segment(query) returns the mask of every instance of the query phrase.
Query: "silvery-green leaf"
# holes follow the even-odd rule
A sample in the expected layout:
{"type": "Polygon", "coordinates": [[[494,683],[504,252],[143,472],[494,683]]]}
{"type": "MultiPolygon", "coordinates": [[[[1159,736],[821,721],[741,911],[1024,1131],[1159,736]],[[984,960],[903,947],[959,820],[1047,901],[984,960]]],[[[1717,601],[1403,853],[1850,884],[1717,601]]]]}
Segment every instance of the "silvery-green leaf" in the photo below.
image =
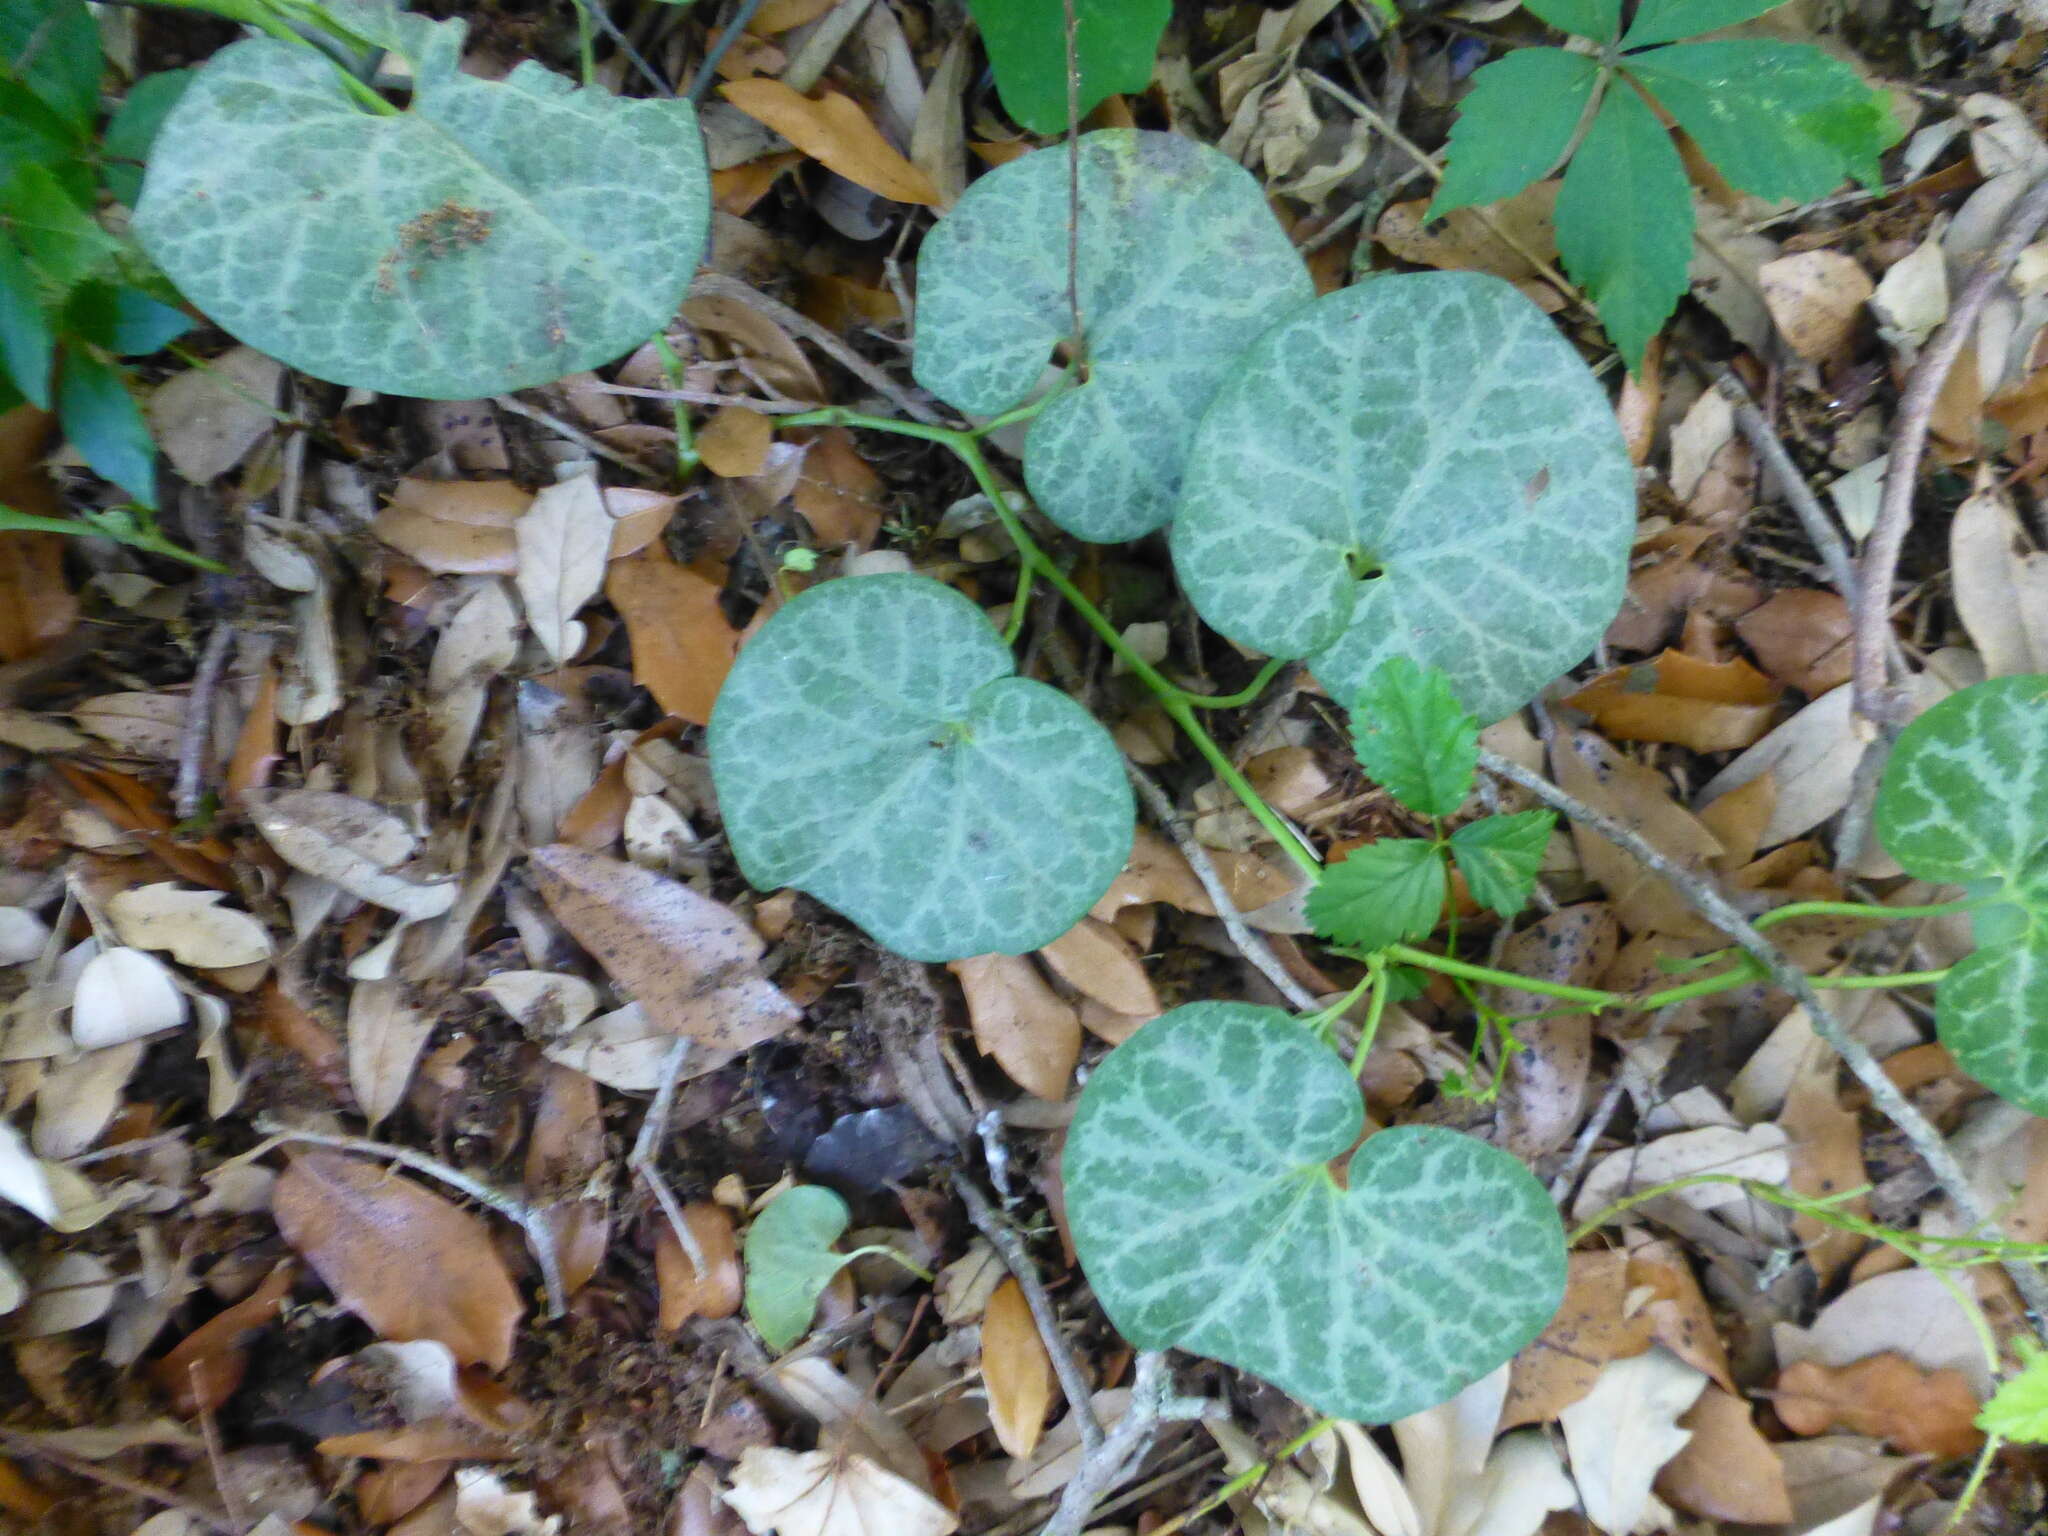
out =
{"type": "Polygon", "coordinates": [[[1141,1349],[1184,1348],[1252,1371],[1329,1416],[1384,1423],[1442,1402],[1508,1359],[1548,1323],[1562,1299],[1566,1267],[1562,1224],[1539,1183],[1507,1153],[1448,1128],[1401,1127],[1374,1133],[1352,1157],[1342,1186],[1331,1171],[1364,1129],[1360,1092],[1341,1058],[1283,1012],[1247,1004],[1203,1003],[1179,1007],[1142,1028],[1095,1072],[1084,1090],[1062,1159],[1068,1214],[1081,1264],[1114,1325],[1141,1349]]]}
{"type": "Polygon", "coordinates": [[[2035,913],[2029,930],[2019,939],[1980,947],[1960,961],[1940,984],[1936,998],[1937,1033],[1964,1071],[2000,1096],[2035,1115],[2048,1115],[2048,918],[2035,913]]]}
{"type": "MultiPolygon", "coordinates": [[[[1275,319],[1313,296],[1306,268],[1271,213],[1256,181],[1236,163],[1207,146],[1167,133],[1104,129],[1080,139],[1078,293],[1086,344],[1088,379],[1047,406],[1029,427],[1024,456],[1025,479],[1040,508],[1060,526],[1084,539],[1114,543],[1157,529],[1172,516],[1189,438],[1209,401],[1243,352],[1275,319]]],[[[921,252],[914,371],[919,382],[963,411],[994,414],[1019,404],[1036,388],[1056,346],[1073,340],[1068,287],[1068,158],[1063,147],[1028,154],[980,178],[927,238],[921,252]]]]}
{"type": "Polygon", "coordinates": [[[320,378],[399,395],[464,398],[534,386],[618,358],[672,317],[702,254],[709,220],[708,177],[692,107],[679,100],[624,100],[525,63],[500,82],[460,73],[461,25],[404,18],[415,83],[409,110],[386,117],[364,111],[345,91],[335,68],[318,51],[265,38],[236,43],[211,57],[170,113],[151,153],[134,228],[153,259],[208,316],[248,344],[320,378]]]}
{"type": "Polygon", "coordinates": [[[1176,571],[1200,615],[1233,641],[1275,655],[1303,658],[1334,697],[1351,697],[1386,658],[1400,654],[1443,670],[1460,701],[1485,723],[1511,712],[1590,651],[1619,607],[1635,520],[1634,475],[1608,399],[1578,356],[1534,305],[1496,278],[1466,272],[1386,276],[1325,296],[1273,327],[1238,363],[1198,429],[1172,538],[1176,571]]]}
{"type": "Polygon", "coordinates": [[[1875,809],[1875,824],[1884,846],[1910,874],[1947,884],[1998,877],[2014,881],[2048,845],[2048,675],[2019,675],[1991,680],[1960,691],[1930,708],[1905,728],[1887,764],[1875,809]]]}
{"type": "Polygon", "coordinates": [[[766,624],[740,655],[717,700],[709,727],[710,756],[726,829],[744,874],[760,890],[792,885],[839,909],[890,949],[916,960],[940,961],[996,951],[1019,954],[1051,942],[1080,919],[1121,869],[1131,849],[1134,812],[1119,753],[1107,732],[1077,703],[1048,685],[1014,676],[1014,658],[984,614],[963,595],[926,576],[880,575],[831,581],[803,593],[766,624]]]}

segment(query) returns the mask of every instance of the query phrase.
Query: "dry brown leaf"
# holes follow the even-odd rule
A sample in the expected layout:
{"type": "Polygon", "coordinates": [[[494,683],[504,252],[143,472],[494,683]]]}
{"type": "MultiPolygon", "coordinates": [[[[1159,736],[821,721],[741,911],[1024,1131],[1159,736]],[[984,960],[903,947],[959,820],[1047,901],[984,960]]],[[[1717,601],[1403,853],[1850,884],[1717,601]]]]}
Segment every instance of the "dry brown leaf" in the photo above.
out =
{"type": "Polygon", "coordinates": [[[1638,1314],[1647,1319],[1653,1341],[1710,1376],[1714,1382],[1732,1393],[1735,1389],[1725,1345],[1718,1332],[1710,1308],[1685,1255],[1671,1242],[1662,1239],[1637,1241],[1630,1249],[1627,1279],[1631,1291],[1644,1291],[1650,1297],[1638,1314]]]}
{"type": "Polygon", "coordinates": [[[1846,602],[1837,594],[1809,588],[1776,592],[1766,602],[1735,620],[1735,630],[1767,672],[1789,687],[1816,697],[1849,680],[1852,666],[1852,625],[1846,602]]]}
{"type": "Polygon", "coordinates": [[[1651,1337],[1647,1320],[1623,1316],[1628,1291],[1626,1255],[1609,1249],[1570,1254],[1566,1291],[1558,1313],[1540,1335],[1515,1356],[1499,1424],[1501,1432],[1521,1425],[1550,1422],[1566,1407],[1586,1396],[1609,1360],[1648,1349],[1651,1337]]]}
{"type": "Polygon", "coordinates": [[[711,473],[728,478],[751,476],[763,471],[773,439],[773,427],[768,417],[745,407],[727,406],[720,408],[696,435],[695,444],[699,456],[711,473]]]}
{"type": "Polygon", "coordinates": [[[1777,687],[1747,662],[1705,663],[1682,652],[1667,650],[1657,660],[1604,673],[1564,701],[1588,714],[1600,730],[1612,739],[1676,743],[1701,752],[1738,750],[1752,744],[1768,731],[1776,718],[1777,687]]]}
{"type": "Polygon", "coordinates": [[[71,708],[71,716],[81,728],[115,747],[120,753],[165,762],[177,761],[188,700],[181,694],[130,691],[100,695],[71,708]]]}
{"type": "Polygon", "coordinates": [[[1263,799],[1284,815],[1299,818],[1316,806],[1333,788],[1332,780],[1321,764],[1315,750],[1304,746],[1286,746],[1255,755],[1244,763],[1243,771],[1263,799]]]}
{"type": "Polygon", "coordinates": [[[1764,264],[1758,274],[1764,300],[1781,335],[1794,353],[1806,361],[1822,362],[1846,351],[1852,343],[1858,318],[1875,289],[1869,277],[1853,258],[1833,250],[1815,250],[1782,257],[1764,264]]]}
{"type": "Polygon", "coordinates": [[[1055,974],[1070,985],[1114,1012],[1148,1019],[1161,1012],[1161,1004],[1138,955],[1117,931],[1094,917],[1083,917],[1074,927],[1038,952],[1055,974]]]}
{"type": "Polygon", "coordinates": [[[288,1259],[277,1263],[257,1288],[196,1328],[148,1368],[151,1377],[170,1400],[174,1411],[185,1417],[217,1411],[232,1397],[247,1371],[247,1347],[256,1334],[276,1321],[296,1273],[296,1264],[288,1259]]]}
{"type": "MultiPolygon", "coordinates": [[[[24,659],[69,633],[78,620],[78,604],[65,579],[64,558],[71,542],[59,533],[0,532],[0,663],[24,659]]],[[[60,517],[65,510],[56,488],[42,462],[44,452],[55,431],[55,417],[24,404],[0,413],[0,503],[36,516],[60,517]]]]}
{"type": "Polygon", "coordinates": [[[962,985],[977,1045],[984,1055],[993,1057],[1014,1082],[1036,1096],[1051,1101],[1064,1100],[1069,1090],[1081,1043],[1080,1020],[1074,1008],[1056,994],[1026,957],[988,953],[947,963],[962,985]]]}
{"type": "MultiPolygon", "coordinates": [[[[1810,1041],[1786,1095],[1777,1121],[1790,1138],[1791,1170],[1787,1187],[1809,1197],[1830,1197],[1867,1184],[1859,1116],[1842,1105],[1837,1084],[1837,1056],[1816,1037],[1810,1041]]],[[[1794,1216],[1793,1227],[1823,1288],[1828,1290],[1844,1268],[1868,1245],[1865,1238],[1806,1216],[1794,1216]]],[[[1842,1207],[1847,1213],[1866,1218],[1870,1215],[1868,1198],[1860,1196],[1842,1207]]]]}
{"type": "Polygon", "coordinates": [[[806,447],[793,495],[796,510],[805,518],[816,542],[829,548],[850,545],[865,549],[878,535],[887,499],[881,479],[858,452],[850,433],[838,427],[823,431],[806,447]]]}
{"type": "MultiPolygon", "coordinates": [[[[1525,1047],[1508,1058],[1499,1104],[1502,1145],[1527,1160],[1562,1147],[1577,1129],[1585,1107],[1585,1093],[1592,1060],[1592,1015],[1554,1012],[1554,1001],[1527,992],[1503,991],[1494,1004],[1508,1014],[1548,1014],[1519,1024],[1515,1033],[1525,1047]]],[[[1497,960],[1501,968],[1542,981],[1590,987],[1615,959],[1620,930],[1608,905],[1595,902],[1561,908],[1510,937],[1497,960]]]]}
{"type": "Polygon", "coordinates": [[[1009,1456],[1029,1458],[1039,1442],[1054,1383],[1051,1362],[1028,1304],[1015,1278],[1006,1278],[987,1301],[981,1334],[981,1370],[988,1397],[989,1415],[999,1442],[1009,1456]]]}
{"type": "Polygon", "coordinates": [[[732,1213],[720,1205],[696,1201],[683,1207],[684,1220],[704,1257],[708,1269],[700,1276],[667,1219],[657,1218],[655,1259],[659,1293],[659,1325],[671,1332],[694,1316],[720,1320],[736,1313],[744,1292],[732,1213]]]}
{"type": "Polygon", "coordinates": [[[1950,567],[1957,614],[1982,658],[1986,676],[1993,679],[2048,669],[2048,555],[2032,548],[2009,494],[1998,487],[1988,472],[1981,472],[1976,490],[1957,507],[1950,531],[1950,567]]]}
{"type": "Polygon", "coordinates": [[[605,593],[626,623],[631,642],[635,681],[646,687],[664,711],[696,724],[708,724],[711,708],[736,655],[739,638],[719,605],[720,584],[693,567],[676,564],[657,542],[632,558],[610,564],[605,593]]]}
{"type": "Polygon", "coordinates": [[[747,115],[775,130],[813,159],[876,195],[900,202],[936,207],[941,198],[929,178],[889,143],[853,99],[825,88],[815,98],[804,96],[779,80],[759,78],[721,84],[720,94],[747,115]]]}
{"type": "Polygon", "coordinates": [[[1699,791],[1701,802],[1709,803],[1767,771],[1775,780],[1772,814],[1760,838],[1765,849],[1805,833],[1839,811],[1847,802],[1863,748],[1852,727],[1852,690],[1844,685],[1814,700],[1727,765],[1699,791]]]}
{"type": "Polygon", "coordinates": [[[1483,271],[1519,284],[1542,276],[1530,253],[1553,265],[1557,262],[1555,206],[1561,182],[1554,179],[1535,183],[1516,196],[1483,209],[1461,208],[1435,220],[1427,220],[1428,198],[1393,204],[1385,210],[1375,231],[1375,239],[1404,261],[1443,269],[1483,271]]]}
{"type": "Polygon", "coordinates": [[[1756,857],[1775,808],[1776,778],[1768,771],[1711,802],[1698,813],[1702,826],[1722,844],[1723,852],[1712,860],[1714,868],[1726,875],[1750,865],[1756,857]]]}
{"type": "Polygon", "coordinates": [[[750,926],[729,908],[661,875],[563,843],[532,850],[529,859],[544,901],[570,934],[602,964],[615,983],[638,1003],[654,1029],[689,1037],[718,1049],[742,1050],[784,1032],[801,1014],[757,969],[766,946],[750,926]]]}
{"type": "MultiPolygon", "coordinates": [[[[1553,769],[1559,786],[1630,827],[1671,860],[1698,871],[1724,850],[1694,816],[1676,803],[1666,777],[1625,758],[1603,740],[1587,732],[1558,733],[1551,750],[1553,769]]],[[[1582,866],[1607,894],[1619,919],[1633,932],[1656,932],[1684,938],[1714,931],[1666,881],[1616,845],[1574,823],[1572,833],[1582,866]]]]}
{"type": "Polygon", "coordinates": [[[1796,1363],[1780,1373],[1771,1399],[1780,1419],[1795,1434],[1813,1436],[1837,1429],[1884,1439],[1901,1452],[1927,1454],[1946,1459],[1971,1455],[1984,1441],[1974,1422],[1981,1404],[1966,1378],[1956,1370],[1926,1371],[1898,1353],[1882,1353],[1836,1368],[1809,1360],[1796,1363]]]}
{"type": "Polygon", "coordinates": [[[402,1103],[420,1054],[436,1023],[432,1013],[413,1004],[407,984],[397,980],[358,981],[351,992],[347,1020],[347,1039],[350,1085],[358,1105],[372,1130],[402,1103]]]}
{"type": "Polygon", "coordinates": [[[337,1299],[386,1340],[432,1339],[446,1345],[460,1363],[480,1362],[498,1371],[508,1364],[522,1303],[483,1221],[419,1184],[368,1161],[323,1150],[297,1151],[273,1190],[272,1210],[285,1241],[304,1256],[337,1299]]]}
{"type": "Polygon", "coordinates": [[[1776,1447],[1758,1431],[1749,1402],[1711,1383],[1678,1424],[1692,1433],[1685,1447],[1660,1470],[1654,1487],[1659,1496],[1681,1509],[1710,1519],[1747,1524],[1784,1524],[1794,1517],[1783,1463],[1776,1447]]]}

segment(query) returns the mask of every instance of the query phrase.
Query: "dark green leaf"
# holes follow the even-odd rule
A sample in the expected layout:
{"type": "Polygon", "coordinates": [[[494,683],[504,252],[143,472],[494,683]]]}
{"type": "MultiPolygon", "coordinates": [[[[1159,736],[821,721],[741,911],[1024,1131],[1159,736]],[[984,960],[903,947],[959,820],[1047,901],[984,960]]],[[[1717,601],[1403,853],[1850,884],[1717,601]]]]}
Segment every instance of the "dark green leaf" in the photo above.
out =
{"type": "Polygon", "coordinates": [[[73,290],[66,303],[63,320],[65,331],[123,357],[149,356],[192,328],[194,322],[178,310],[132,288],[90,280],[73,290]]]}
{"type": "Polygon", "coordinates": [[[1378,665],[1352,708],[1355,749],[1366,771],[1410,810],[1433,817],[1452,815],[1470,792],[1477,763],[1478,720],[1460,705],[1443,671],[1435,667],[1424,669],[1411,658],[1395,655],[1378,665]]]}
{"type": "Polygon", "coordinates": [[[1693,228],[1691,192],[1678,151],[1639,94],[1616,80],[1564,179],[1556,207],[1558,243],[1566,270],[1597,307],[1605,327],[1632,372],[1639,369],[1645,351],[1687,287],[1693,228]]]}
{"type": "Polygon", "coordinates": [[[70,125],[24,84],[0,74],[0,166],[8,171],[25,164],[40,164],[56,173],[68,188],[81,198],[89,192],[89,167],[83,162],[90,146],[90,135],[70,125]]]}
{"type": "Polygon", "coordinates": [[[1643,0],[1621,44],[1625,48],[1642,47],[1698,35],[1738,24],[1777,8],[1787,0],[1643,0]]]}
{"type": "Polygon", "coordinates": [[[83,348],[67,349],[58,371],[57,408],[64,434],[94,472],[127,492],[135,501],[148,508],[155,508],[155,451],[143,417],[119,369],[83,348]]]}
{"type": "Polygon", "coordinates": [[[23,165],[0,192],[0,220],[6,223],[29,263],[60,289],[67,289],[113,257],[120,245],[75,201],[47,167],[23,165]]]}
{"type": "Polygon", "coordinates": [[[102,141],[103,173],[108,189],[118,201],[132,207],[140,194],[144,162],[166,115],[175,106],[196,72],[188,68],[157,73],[136,82],[108,123],[102,141]]]}
{"type": "Polygon", "coordinates": [[[1619,29],[1621,5],[1620,0],[1525,0],[1525,7],[1542,20],[1561,30],[1603,42],[1611,41],[1619,29]]]}
{"type": "MultiPolygon", "coordinates": [[[[1056,134],[1068,128],[1069,110],[1063,6],[1056,0],[969,0],[969,7],[981,31],[1004,108],[1022,126],[1037,134],[1056,134]]],[[[1075,0],[1075,56],[1079,82],[1077,109],[1083,116],[1111,94],[1142,92],[1150,85],[1158,43],[1172,10],[1171,0],[1075,0]]]]}
{"type": "Polygon", "coordinates": [[[1381,839],[1353,850],[1343,861],[1328,866],[1306,900],[1306,915],[1316,932],[1343,946],[1369,952],[1434,931],[1441,914],[1448,886],[1444,864],[1436,844],[1422,839],[1381,839]]]}
{"type": "Polygon", "coordinates": [[[0,361],[4,361],[6,373],[24,396],[42,410],[50,404],[50,375],[54,352],[54,335],[33,273],[9,240],[0,239],[0,361]]]}
{"type": "Polygon", "coordinates": [[[1446,172],[1428,214],[1432,219],[1459,207],[1485,204],[1513,196],[1552,168],[1568,148],[1601,71],[1594,59],[1555,48],[1519,49],[1477,71],[1450,135],[1446,172]]]}
{"type": "Polygon", "coordinates": [[[30,89],[58,115],[81,131],[89,130],[98,116],[98,90],[103,61],[97,24],[83,0],[0,0],[0,54],[4,54],[7,71],[25,80],[30,89]]]}
{"type": "Polygon", "coordinates": [[[1460,828],[1450,838],[1451,853],[1474,899],[1504,918],[1511,918],[1526,904],[1556,819],[1553,812],[1536,810],[1487,817],[1460,828]]]}
{"type": "Polygon", "coordinates": [[[1630,57],[1626,67],[1680,123],[1719,170],[1737,187],[1763,197],[1809,200],[1825,196],[1850,176],[1873,188],[1881,184],[1880,155],[1903,135],[1884,94],[1865,86],[1852,68],[1815,47],[1762,40],[1732,40],[1677,45],[1630,57]]]}

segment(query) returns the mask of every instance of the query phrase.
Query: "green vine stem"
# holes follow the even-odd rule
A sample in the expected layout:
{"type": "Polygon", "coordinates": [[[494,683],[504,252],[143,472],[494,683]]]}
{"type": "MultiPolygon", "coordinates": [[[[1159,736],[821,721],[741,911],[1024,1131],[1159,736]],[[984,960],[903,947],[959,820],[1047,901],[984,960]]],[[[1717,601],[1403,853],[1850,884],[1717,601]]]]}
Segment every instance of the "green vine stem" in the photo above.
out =
{"type": "Polygon", "coordinates": [[[1246,1468],[1196,1505],[1154,1529],[1151,1536],[1175,1536],[1190,1523],[1220,1507],[1231,1498],[1264,1480],[1275,1466],[1288,1460],[1314,1441],[1335,1428],[1337,1420],[1322,1417],[1294,1437],[1268,1458],[1246,1468]]]}
{"type": "Polygon", "coordinates": [[[228,575],[230,568],[181,547],[160,535],[153,520],[139,508],[117,508],[72,518],[58,518],[29,514],[0,504],[0,532],[42,532],[77,537],[100,537],[143,551],[176,559],[210,573],[228,575]]]}

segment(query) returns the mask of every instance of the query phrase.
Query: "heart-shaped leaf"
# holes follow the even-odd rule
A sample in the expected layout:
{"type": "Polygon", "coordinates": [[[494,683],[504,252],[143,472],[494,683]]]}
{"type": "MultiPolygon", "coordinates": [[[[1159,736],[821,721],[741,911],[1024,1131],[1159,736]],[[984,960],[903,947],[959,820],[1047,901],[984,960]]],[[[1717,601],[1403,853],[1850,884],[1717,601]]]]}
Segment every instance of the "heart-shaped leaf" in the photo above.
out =
{"type": "Polygon", "coordinates": [[[710,757],[728,835],[744,874],[760,890],[794,885],[845,913],[887,947],[915,960],[943,961],[990,952],[1022,953],[1051,942],[1074,925],[1120,872],[1132,845],[1134,810],[1120,755],[1109,735],[1078,703],[1045,684],[1014,676],[1014,659],[985,615],[967,598],[929,577],[880,575],[827,582],[802,594],[767,623],[739,656],[713,710],[709,730],[710,757]]]}
{"type": "MultiPolygon", "coordinates": [[[[1172,516],[1188,444],[1205,407],[1244,351],[1270,324],[1314,294],[1307,272],[1250,174],[1218,151],[1173,134],[1116,129],[1087,134],[1079,145],[1078,299],[1085,333],[1086,381],[1064,393],[1033,419],[1025,443],[1024,477],[1041,510],[1070,533],[1099,543],[1127,540],[1160,527],[1172,516]]],[[[920,258],[914,372],[920,383],[963,411],[993,414],[1021,404],[1039,383],[1056,345],[1074,342],[1068,283],[1069,165],[1064,149],[1026,155],[980,178],[926,239],[920,258]]]]}
{"type": "Polygon", "coordinates": [[[322,379],[407,396],[462,398],[531,387],[612,360],[646,339],[673,315],[705,248],[710,187],[693,109],[683,100],[623,100],[526,63],[497,83],[459,72],[463,26],[403,18],[397,28],[415,78],[410,109],[378,116],[352,101],[336,68],[315,50],[268,39],[243,41],[214,54],[172,110],[152,151],[133,226],[153,259],[206,314],[248,344],[322,379]]]}
{"type": "Polygon", "coordinates": [[[1112,1321],[1139,1348],[1182,1347],[1250,1370],[1332,1417],[1384,1423],[1442,1402],[1504,1362],[1548,1324],[1563,1297],[1566,1269],[1562,1224],[1540,1185],[1516,1159],[1463,1133],[1429,1126],[1381,1130],[1356,1150],[1341,1186],[1331,1167],[1354,1146],[1365,1122],[1359,1090],[1343,1060],[1283,1012],[1243,1003],[1183,1005],[1142,1028],[1090,1077],[1062,1156],[1069,1220],[1082,1265],[1112,1321]]]}
{"type": "Polygon", "coordinates": [[[765,1206],[749,1227],[744,1244],[745,1282],[744,1292],[747,1314],[771,1350],[781,1354],[808,1329],[822,1291],[853,1255],[836,1252],[832,1245],[844,1234],[851,1220],[845,1201],[832,1190],[817,1185],[795,1185],[765,1206]]]}
{"type": "Polygon", "coordinates": [[[1936,882],[1965,884],[2000,899],[1975,913],[1974,929],[1979,948],[1953,968],[1937,990],[1936,1024],[1939,1035],[1966,1071],[2002,1096],[2036,1114],[2048,1114],[2048,674],[1998,678],[1970,687],[1936,704],[1905,728],[1887,765],[1875,810],[1875,825],[1885,847],[1910,874],[1936,882]]]}
{"type": "Polygon", "coordinates": [[[1196,433],[1172,540],[1176,570],[1201,616],[1230,639],[1273,655],[1307,658],[1318,680],[1337,698],[1353,697],[1384,659],[1399,654],[1444,671],[1463,706],[1488,723],[1517,708],[1591,649],[1619,607],[1635,519],[1634,475],[1609,402],[1583,362],[1536,307],[1501,280],[1467,272],[1380,277],[1323,297],[1269,330],[1235,365],[1196,433]]]}

